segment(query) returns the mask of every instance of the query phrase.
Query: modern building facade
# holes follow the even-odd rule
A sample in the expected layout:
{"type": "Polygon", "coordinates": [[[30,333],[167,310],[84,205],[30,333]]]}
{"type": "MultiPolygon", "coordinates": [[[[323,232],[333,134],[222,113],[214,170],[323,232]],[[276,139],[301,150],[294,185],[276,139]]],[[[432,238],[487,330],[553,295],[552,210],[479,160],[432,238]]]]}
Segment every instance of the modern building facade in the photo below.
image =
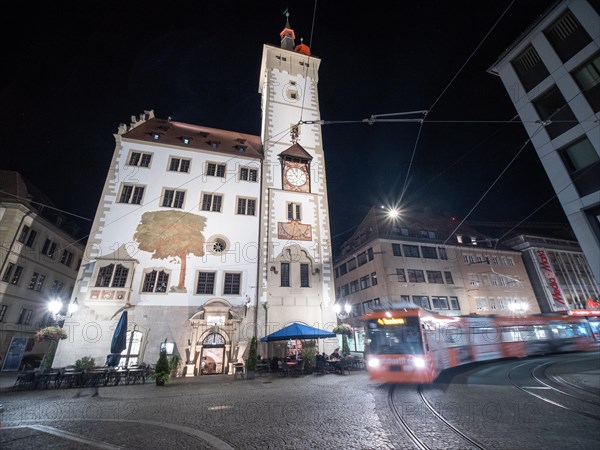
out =
{"type": "Polygon", "coordinates": [[[542,312],[550,312],[570,310],[582,310],[593,309],[600,299],[600,287],[584,254],[576,241],[541,236],[521,234],[505,241],[506,246],[522,252],[525,265],[540,307],[542,312]]]}
{"type": "Polygon", "coordinates": [[[75,236],[64,215],[57,213],[49,199],[17,172],[0,170],[0,234],[1,238],[0,275],[0,346],[1,366],[3,371],[17,371],[22,364],[37,365],[48,348],[47,344],[34,342],[34,334],[43,325],[49,322],[48,306],[50,301],[59,300],[66,305],[71,297],[84,250],[84,246],[75,236]]]}
{"type": "MultiPolygon", "coordinates": [[[[497,242],[464,225],[458,233],[452,233],[456,225],[452,218],[414,211],[400,213],[399,217],[391,218],[389,212],[373,207],[350,239],[343,243],[334,263],[336,286],[336,301],[344,312],[348,304],[350,310],[344,320],[360,328],[360,323],[356,318],[377,306],[408,302],[439,313],[453,316],[475,314],[513,315],[540,312],[520,252],[503,246],[496,246],[497,242]]],[[[362,351],[362,335],[357,332],[354,351],[362,351]]]]}
{"type": "Polygon", "coordinates": [[[498,75],[510,96],[578,240],[596,280],[600,279],[600,124],[600,2],[596,0],[566,0],[555,3],[512,44],[487,71],[498,75]]]}
{"type": "MultiPolygon", "coordinates": [[[[75,290],[81,307],[65,325],[71,327],[74,339],[60,343],[53,366],[67,366],[83,356],[93,356],[101,365],[109,353],[113,330],[123,310],[128,312],[128,347],[122,354],[120,365],[155,363],[163,342],[186,362],[185,375],[232,373],[232,364],[242,360],[251,336],[262,337],[294,321],[322,327],[336,319],[328,303],[333,297],[329,227],[323,148],[319,125],[300,123],[320,119],[317,86],[319,61],[305,45],[295,45],[293,32],[288,23],[281,34],[281,46],[264,45],[259,84],[262,106],[262,133],[261,137],[156,118],[151,111],[119,128],[114,153],[75,290]]],[[[259,354],[281,350],[261,344],[259,354]]]]}

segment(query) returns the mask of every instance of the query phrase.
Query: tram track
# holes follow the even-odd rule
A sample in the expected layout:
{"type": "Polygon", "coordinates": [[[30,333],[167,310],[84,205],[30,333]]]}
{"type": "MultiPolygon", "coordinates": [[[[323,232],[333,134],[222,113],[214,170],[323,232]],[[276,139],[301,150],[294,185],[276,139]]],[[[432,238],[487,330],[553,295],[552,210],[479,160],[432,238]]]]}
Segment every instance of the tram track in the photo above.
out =
{"type": "MultiPolygon", "coordinates": [[[[432,415],[457,437],[468,444],[464,445],[445,447],[446,448],[476,449],[485,450],[486,447],[460,430],[435,409],[435,408],[427,399],[424,394],[422,385],[417,385],[417,392],[422,403],[432,415]]],[[[424,439],[420,437],[418,432],[411,427],[399,411],[394,401],[394,393],[397,386],[391,385],[388,391],[388,403],[396,421],[409,437],[418,449],[423,450],[431,450],[439,447],[432,447],[426,443],[424,439]]]]}
{"type": "Polygon", "coordinates": [[[505,375],[512,386],[525,393],[547,403],[585,417],[600,421],[600,414],[584,411],[581,408],[577,409],[572,406],[566,405],[563,400],[552,399],[548,397],[532,391],[534,389],[547,390],[556,394],[567,397],[572,398],[578,402],[584,402],[591,403],[596,407],[598,404],[568,393],[562,390],[543,382],[540,378],[535,375],[535,371],[542,367],[552,363],[552,361],[538,364],[532,369],[529,370],[529,375],[533,380],[542,386],[532,386],[522,385],[523,380],[519,381],[516,371],[528,365],[532,365],[532,361],[527,361],[510,368],[505,375]]]}
{"type": "MultiPolygon", "coordinates": [[[[537,366],[533,368],[532,372],[532,377],[539,383],[545,386],[554,391],[582,402],[589,403],[596,406],[600,406],[600,402],[592,400],[588,398],[582,398],[582,397],[558,388],[549,383],[543,381],[540,376],[536,375],[536,371],[541,370],[543,371],[543,375],[547,380],[551,380],[550,376],[546,372],[548,367],[555,364],[554,362],[547,362],[537,366]]],[[[572,383],[567,383],[565,379],[563,384],[557,381],[553,381],[558,384],[561,384],[575,388],[579,388],[576,384],[572,383]]],[[[586,389],[581,389],[584,391],[586,389]]]]}

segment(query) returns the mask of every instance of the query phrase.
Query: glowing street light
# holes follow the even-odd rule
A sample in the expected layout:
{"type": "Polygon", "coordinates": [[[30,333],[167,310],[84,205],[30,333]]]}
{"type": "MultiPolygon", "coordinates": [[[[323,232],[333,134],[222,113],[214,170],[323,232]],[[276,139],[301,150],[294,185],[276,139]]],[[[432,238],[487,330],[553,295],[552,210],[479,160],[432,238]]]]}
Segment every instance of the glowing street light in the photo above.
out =
{"type": "Polygon", "coordinates": [[[348,316],[352,310],[352,306],[348,303],[344,304],[343,309],[343,313],[342,311],[342,307],[339,303],[335,303],[333,306],[334,311],[340,318],[348,316]]]}
{"type": "Polygon", "coordinates": [[[76,312],[79,306],[78,302],[76,297],[73,301],[68,304],[66,314],[61,314],[61,311],[63,311],[65,305],[63,303],[61,299],[55,298],[48,303],[48,310],[51,314],[54,320],[63,320],[68,317],[72,317],[72,314],[76,312]]]}
{"type": "Polygon", "coordinates": [[[515,314],[525,314],[529,307],[529,306],[527,302],[513,302],[508,305],[509,310],[513,312],[515,314]]]}

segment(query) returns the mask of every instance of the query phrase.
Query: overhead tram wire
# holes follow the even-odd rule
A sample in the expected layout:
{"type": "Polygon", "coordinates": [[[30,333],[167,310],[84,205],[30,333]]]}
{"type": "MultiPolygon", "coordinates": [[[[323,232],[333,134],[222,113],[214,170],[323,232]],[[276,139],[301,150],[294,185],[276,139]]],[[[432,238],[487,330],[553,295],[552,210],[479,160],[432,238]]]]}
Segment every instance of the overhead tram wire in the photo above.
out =
{"type": "Polygon", "coordinates": [[[495,250],[499,242],[519,226],[535,214],[542,209],[552,201],[560,194],[567,189],[574,186],[575,181],[587,174],[591,170],[595,167],[592,165],[580,172],[571,182],[564,186],[561,190],[557,192],[544,202],[537,208],[531,213],[524,218],[515,225],[500,237],[496,241],[494,248],[495,250]]]}
{"type": "Polygon", "coordinates": [[[456,227],[448,236],[445,240],[442,245],[446,245],[448,241],[454,234],[462,225],[466,221],[470,215],[477,207],[509,168],[512,164],[523,151],[531,141],[544,127],[543,123],[538,128],[533,134],[521,147],[492,183],[475,204],[456,227]]]}
{"type": "MultiPolygon", "coordinates": [[[[405,195],[410,173],[420,138],[422,130],[426,117],[429,113],[437,104],[471,59],[515,2],[515,0],[512,1],[492,26],[473,51],[439,95],[428,110],[385,114],[371,115],[368,119],[364,119],[362,122],[371,125],[374,123],[389,122],[411,122],[420,124],[418,133],[414,145],[400,198],[400,204],[405,195]],[[407,115],[423,115],[423,118],[386,119],[382,117],[387,117],[407,115]]],[[[355,121],[308,121],[311,123],[329,124],[334,123],[352,123],[355,121]]],[[[502,123],[502,121],[495,122],[483,121],[487,123],[502,123]]],[[[468,123],[467,121],[455,121],[458,122],[468,123]]],[[[478,122],[481,123],[482,121],[473,121],[472,123],[478,122]]]]}
{"type": "MultiPolygon", "coordinates": [[[[552,117],[560,112],[564,106],[567,106],[576,98],[583,93],[580,91],[572,97],[559,109],[553,113],[544,121],[536,120],[535,123],[539,123],[540,127],[537,128],[532,135],[524,144],[514,157],[511,160],[492,184],[480,198],[474,206],[456,228],[452,231],[444,242],[443,245],[447,243],[451,236],[456,232],[487,194],[505,172],[519,155],[538,133],[548,125],[552,123],[552,117]]],[[[551,201],[551,200],[559,194],[557,192],[552,198],[547,201],[537,210],[515,225],[509,232],[515,229],[536,212],[551,201]]],[[[559,192],[561,192],[573,183],[573,180],[559,192]]],[[[573,122],[577,123],[579,121],[555,121],[558,122],[573,122]]],[[[501,237],[505,237],[507,233],[501,237]]]]}
{"type": "Polygon", "coordinates": [[[39,205],[45,208],[51,209],[74,217],[88,221],[92,221],[92,219],[75,214],[55,207],[50,205],[32,200],[28,198],[24,198],[17,195],[12,194],[3,190],[0,190],[0,194],[5,194],[20,200],[26,201],[26,202],[39,205]]]}

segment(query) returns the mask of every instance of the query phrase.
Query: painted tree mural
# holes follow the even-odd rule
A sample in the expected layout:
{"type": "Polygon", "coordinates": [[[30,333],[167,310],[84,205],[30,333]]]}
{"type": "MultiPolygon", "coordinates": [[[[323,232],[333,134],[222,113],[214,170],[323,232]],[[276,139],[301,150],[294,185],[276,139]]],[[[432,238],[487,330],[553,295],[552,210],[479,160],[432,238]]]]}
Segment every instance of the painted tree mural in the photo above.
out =
{"type": "Polygon", "coordinates": [[[201,216],[180,211],[156,211],[144,213],[134,235],[140,250],[152,253],[151,259],[179,258],[181,268],[178,286],[174,289],[180,292],[186,292],[185,286],[186,266],[187,255],[192,254],[200,257],[204,255],[204,237],[202,233],[205,229],[206,219],[201,216]]]}

